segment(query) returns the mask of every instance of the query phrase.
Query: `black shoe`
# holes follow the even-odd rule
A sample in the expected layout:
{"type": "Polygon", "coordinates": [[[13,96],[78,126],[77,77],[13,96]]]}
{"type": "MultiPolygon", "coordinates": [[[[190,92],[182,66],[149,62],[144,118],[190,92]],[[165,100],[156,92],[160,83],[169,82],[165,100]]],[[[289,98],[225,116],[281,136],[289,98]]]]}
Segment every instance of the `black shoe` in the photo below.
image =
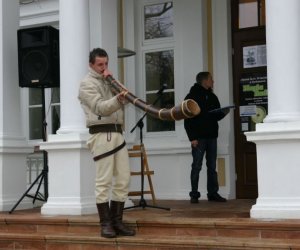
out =
{"type": "Polygon", "coordinates": [[[208,195],[208,201],[222,202],[226,202],[227,200],[219,195],[217,192],[216,194],[210,195],[208,195]]]}
{"type": "Polygon", "coordinates": [[[198,198],[191,198],[190,201],[190,203],[199,203],[198,198]]]}

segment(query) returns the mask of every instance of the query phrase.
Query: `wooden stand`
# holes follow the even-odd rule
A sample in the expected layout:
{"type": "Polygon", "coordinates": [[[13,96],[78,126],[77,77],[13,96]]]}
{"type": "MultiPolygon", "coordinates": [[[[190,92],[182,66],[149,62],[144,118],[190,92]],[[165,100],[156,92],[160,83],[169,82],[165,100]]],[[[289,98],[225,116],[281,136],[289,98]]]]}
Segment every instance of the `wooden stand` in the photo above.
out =
{"type": "MultiPolygon", "coordinates": [[[[137,157],[141,158],[142,156],[144,169],[143,173],[145,177],[146,174],[148,180],[149,186],[149,190],[147,190],[143,191],[143,194],[151,194],[152,198],[153,205],[157,204],[156,203],[156,200],[152,182],[151,175],[154,175],[154,171],[149,169],[148,160],[147,161],[147,156],[144,145],[143,144],[139,145],[135,145],[130,149],[128,149],[129,155],[129,157],[137,157]]],[[[129,192],[128,196],[138,196],[142,195],[142,191],[133,191],[129,192]]],[[[132,171],[131,174],[131,176],[141,176],[141,171],[132,171]]]]}

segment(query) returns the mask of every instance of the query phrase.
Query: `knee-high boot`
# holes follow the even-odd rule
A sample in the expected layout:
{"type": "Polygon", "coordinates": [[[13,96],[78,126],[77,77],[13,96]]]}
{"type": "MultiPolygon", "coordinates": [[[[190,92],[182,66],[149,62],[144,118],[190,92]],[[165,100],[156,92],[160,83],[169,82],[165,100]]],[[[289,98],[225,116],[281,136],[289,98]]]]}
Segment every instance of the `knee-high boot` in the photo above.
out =
{"type": "Polygon", "coordinates": [[[100,218],[101,232],[101,236],[107,238],[112,238],[116,237],[116,233],[112,225],[111,217],[109,207],[109,203],[107,202],[103,203],[97,203],[97,207],[99,216],[100,218]]]}
{"type": "Polygon", "coordinates": [[[111,201],[111,206],[110,204],[112,223],[113,227],[117,235],[128,236],[134,236],[136,232],[135,231],[134,229],[131,229],[124,225],[122,221],[123,217],[123,214],[124,202],[111,201]]]}

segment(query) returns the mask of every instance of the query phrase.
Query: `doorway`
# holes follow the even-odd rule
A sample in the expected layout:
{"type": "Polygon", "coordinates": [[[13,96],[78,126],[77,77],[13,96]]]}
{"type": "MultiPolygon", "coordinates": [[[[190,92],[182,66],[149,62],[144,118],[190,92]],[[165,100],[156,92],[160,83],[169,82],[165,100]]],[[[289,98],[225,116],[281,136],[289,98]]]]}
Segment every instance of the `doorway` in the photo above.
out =
{"type": "Polygon", "coordinates": [[[234,101],[236,106],[234,118],[235,126],[235,151],[236,173],[236,195],[237,199],[256,199],[258,194],[257,185],[257,171],[256,148],[255,144],[246,140],[245,132],[251,131],[255,131],[256,124],[262,122],[268,111],[267,94],[267,73],[266,50],[265,19],[265,0],[231,0],[232,20],[233,71],[234,101]]]}

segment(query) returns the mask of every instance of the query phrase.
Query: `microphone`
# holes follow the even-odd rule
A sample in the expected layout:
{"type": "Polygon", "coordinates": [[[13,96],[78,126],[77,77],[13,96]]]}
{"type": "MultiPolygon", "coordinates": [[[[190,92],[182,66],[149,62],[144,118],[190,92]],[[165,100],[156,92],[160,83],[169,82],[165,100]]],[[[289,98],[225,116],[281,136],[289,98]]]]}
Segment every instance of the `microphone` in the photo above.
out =
{"type": "Polygon", "coordinates": [[[159,95],[163,93],[163,92],[168,86],[165,82],[161,87],[159,91],[158,90],[157,95],[159,95]]]}

